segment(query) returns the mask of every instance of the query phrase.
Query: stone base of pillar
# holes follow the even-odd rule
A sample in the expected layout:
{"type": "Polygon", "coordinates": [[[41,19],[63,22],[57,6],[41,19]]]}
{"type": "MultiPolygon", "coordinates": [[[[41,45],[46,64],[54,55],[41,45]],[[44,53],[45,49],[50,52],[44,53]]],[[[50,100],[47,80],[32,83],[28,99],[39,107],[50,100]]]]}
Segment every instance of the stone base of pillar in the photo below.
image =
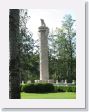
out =
{"type": "Polygon", "coordinates": [[[50,80],[35,80],[35,83],[54,83],[54,80],[52,79],[48,79],[50,80]]]}
{"type": "Polygon", "coordinates": [[[48,82],[49,83],[54,83],[54,80],[53,79],[49,79],[48,82]]]}

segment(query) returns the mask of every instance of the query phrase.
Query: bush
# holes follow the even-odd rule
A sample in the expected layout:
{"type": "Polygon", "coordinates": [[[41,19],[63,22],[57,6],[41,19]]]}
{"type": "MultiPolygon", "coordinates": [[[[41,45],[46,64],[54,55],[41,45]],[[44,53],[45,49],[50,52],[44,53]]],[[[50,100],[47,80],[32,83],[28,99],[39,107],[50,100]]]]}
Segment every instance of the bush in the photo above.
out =
{"type": "Polygon", "coordinates": [[[35,92],[35,88],[34,84],[25,84],[24,86],[23,84],[22,90],[23,92],[30,93],[34,93],[35,92]]]}
{"type": "Polygon", "coordinates": [[[44,90],[47,92],[55,92],[55,89],[53,85],[54,84],[46,83],[44,85],[44,90]]]}
{"type": "Polygon", "coordinates": [[[21,92],[32,93],[44,93],[57,92],[76,92],[76,86],[54,86],[53,84],[47,83],[36,83],[34,84],[25,84],[20,86],[21,90],[21,92]]]}
{"type": "Polygon", "coordinates": [[[33,85],[35,86],[35,92],[37,93],[41,93],[45,92],[45,88],[44,84],[39,84],[41,83],[33,85]]]}
{"type": "Polygon", "coordinates": [[[67,92],[76,92],[76,86],[70,86],[67,88],[67,92]]]}
{"type": "Polygon", "coordinates": [[[58,92],[76,92],[76,86],[58,86],[57,89],[58,92]]]}
{"type": "Polygon", "coordinates": [[[57,92],[66,92],[66,86],[58,86],[57,88],[57,92]]]}
{"type": "Polygon", "coordinates": [[[43,93],[54,92],[55,90],[53,84],[45,83],[38,83],[36,84],[29,84],[23,85],[22,90],[23,92],[30,93],[43,93]]]}

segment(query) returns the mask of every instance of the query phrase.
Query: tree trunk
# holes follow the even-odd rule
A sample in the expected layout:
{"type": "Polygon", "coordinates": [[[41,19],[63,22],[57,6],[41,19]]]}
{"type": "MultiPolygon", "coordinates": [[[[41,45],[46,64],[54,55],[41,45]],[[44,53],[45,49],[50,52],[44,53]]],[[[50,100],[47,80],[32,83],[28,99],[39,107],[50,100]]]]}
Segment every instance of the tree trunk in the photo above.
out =
{"type": "Polygon", "coordinates": [[[10,58],[9,69],[10,73],[9,78],[9,98],[12,99],[20,99],[20,84],[19,69],[20,64],[19,61],[19,54],[20,50],[19,45],[19,9],[10,9],[9,16],[9,41],[10,45],[9,43],[10,49],[10,58]]]}

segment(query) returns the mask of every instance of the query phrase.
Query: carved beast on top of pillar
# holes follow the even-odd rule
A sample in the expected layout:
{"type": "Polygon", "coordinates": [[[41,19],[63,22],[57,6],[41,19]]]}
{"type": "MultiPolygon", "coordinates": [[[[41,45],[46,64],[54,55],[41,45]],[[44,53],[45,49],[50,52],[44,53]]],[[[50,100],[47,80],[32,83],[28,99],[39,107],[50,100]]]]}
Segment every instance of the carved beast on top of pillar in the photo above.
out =
{"type": "Polygon", "coordinates": [[[44,21],[44,19],[40,19],[41,21],[41,26],[47,27],[46,26],[46,25],[44,21]]]}

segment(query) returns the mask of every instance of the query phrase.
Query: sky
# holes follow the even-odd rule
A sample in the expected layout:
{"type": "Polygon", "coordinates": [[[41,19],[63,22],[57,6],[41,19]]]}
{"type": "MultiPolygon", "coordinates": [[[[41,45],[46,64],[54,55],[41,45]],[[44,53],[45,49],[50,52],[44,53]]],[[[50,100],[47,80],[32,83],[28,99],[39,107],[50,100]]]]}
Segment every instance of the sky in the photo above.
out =
{"type": "Polygon", "coordinates": [[[53,9],[28,9],[28,14],[30,17],[30,18],[27,24],[28,29],[33,33],[33,37],[35,40],[39,38],[38,35],[38,27],[41,26],[41,22],[40,19],[44,19],[45,22],[47,27],[51,30],[49,31],[55,30],[56,27],[59,27],[60,29],[61,25],[61,21],[62,21],[64,16],[67,14],[71,14],[74,20],[75,19],[76,21],[76,17],[73,11],[71,10],[67,10],[53,9]]]}

